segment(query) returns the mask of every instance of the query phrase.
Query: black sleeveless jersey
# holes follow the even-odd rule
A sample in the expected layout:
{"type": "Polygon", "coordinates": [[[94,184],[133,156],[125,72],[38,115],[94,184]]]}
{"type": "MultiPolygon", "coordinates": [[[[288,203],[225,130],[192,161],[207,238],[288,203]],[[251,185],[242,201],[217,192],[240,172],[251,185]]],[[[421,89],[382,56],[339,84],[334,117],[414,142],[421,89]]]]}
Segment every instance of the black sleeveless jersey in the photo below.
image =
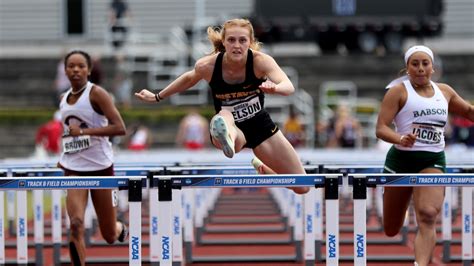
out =
{"type": "Polygon", "coordinates": [[[245,82],[238,84],[228,84],[223,80],[222,71],[222,63],[224,52],[219,53],[216,60],[211,80],[209,84],[211,88],[216,114],[222,109],[225,109],[229,111],[233,114],[236,124],[247,120],[264,112],[264,92],[259,89],[259,87],[266,79],[259,79],[255,76],[253,68],[253,53],[249,48],[246,65],[245,82]]]}

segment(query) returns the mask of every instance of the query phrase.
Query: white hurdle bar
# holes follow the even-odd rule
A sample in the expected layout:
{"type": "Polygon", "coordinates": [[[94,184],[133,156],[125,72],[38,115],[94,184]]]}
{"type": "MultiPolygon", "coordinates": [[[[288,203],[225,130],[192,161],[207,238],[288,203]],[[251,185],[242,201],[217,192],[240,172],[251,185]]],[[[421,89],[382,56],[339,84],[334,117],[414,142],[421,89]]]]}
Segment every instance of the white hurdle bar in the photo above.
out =
{"type": "MultiPolygon", "coordinates": [[[[328,174],[310,175],[267,175],[263,176],[241,175],[225,175],[155,176],[159,183],[166,184],[159,193],[171,196],[171,191],[165,192],[163,189],[168,190],[175,188],[200,187],[198,188],[221,187],[263,187],[320,186],[324,183],[326,194],[326,230],[327,234],[326,263],[330,265],[338,265],[339,257],[339,241],[338,206],[337,201],[338,187],[341,183],[342,176],[338,174],[328,174]],[[285,178],[294,179],[298,184],[289,184],[284,182],[285,178]],[[257,183],[261,180],[270,179],[269,183],[257,183]],[[308,184],[308,178],[312,180],[308,184]]],[[[442,174],[438,175],[428,174],[418,174],[414,175],[406,174],[351,174],[352,180],[351,184],[358,190],[363,190],[354,193],[354,219],[355,223],[354,234],[354,264],[359,265],[366,265],[367,261],[366,228],[366,192],[367,186],[424,186],[428,185],[439,186],[472,186],[474,182],[474,176],[469,174],[442,174]]],[[[159,201],[159,209],[166,210],[159,216],[170,221],[171,214],[166,205],[171,206],[172,197],[167,197],[166,200],[159,201]]],[[[171,235],[171,227],[167,225],[164,229],[170,232],[163,232],[163,237],[170,239],[166,236],[171,235]]],[[[172,261],[161,259],[159,265],[172,265],[172,261]]],[[[470,256],[468,251],[463,257],[463,261],[471,261],[470,256]]],[[[173,253],[173,251],[161,249],[161,253],[173,253]]],[[[467,232],[472,229],[466,227],[467,232]]],[[[472,220],[471,218],[463,218],[472,220]]]]}
{"type": "MultiPolygon", "coordinates": [[[[16,177],[2,177],[0,180],[0,190],[2,195],[4,190],[15,190],[19,199],[17,204],[18,208],[17,241],[17,264],[28,264],[28,254],[26,208],[26,192],[29,190],[51,190],[55,191],[67,189],[128,189],[129,193],[130,208],[129,213],[130,217],[129,226],[130,237],[129,246],[129,265],[141,265],[142,261],[141,250],[142,241],[141,230],[141,195],[142,187],[146,185],[146,177],[142,176],[134,176],[118,177],[114,176],[100,177],[96,176],[78,177],[65,176],[39,177],[18,176],[16,177]]],[[[3,233],[0,236],[0,264],[7,264],[5,256],[5,237],[3,233]]],[[[0,215],[0,222],[3,222],[3,211],[0,215]]]]}
{"type": "MultiPolygon", "coordinates": [[[[216,187],[280,187],[303,186],[326,186],[326,194],[329,195],[328,188],[334,190],[334,185],[336,192],[340,183],[339,178],[341,174],[321,174],[319,175],[259,175],[255,176],[249,175],[237,175],[167,176],[155,176],[159,187],[163,190],[180,187],[199,187],[203,188],[216,187]],[[159,185],[160,181],[169,178],[169,186],[159,185]],[[261,184],[257,184],[257,179],[264,180],[261,184]],[[293,178],[299,179],[294,181],[287,181],[293,178]]],[[[396,175],[390,174],[348,174],[354,178],[352,184],[354,188],[359,180],[365,180],[367,184],[359,186],[419,186],[423,185],[444,186],[472,186],[463,188],[463,221],[471,221],[470,223],[465,222],[463,228],[463,252],[462,257],[464,265],[471,265],[472,260],[472,188],[474,181],[472,174],[443,174],[439,175],[427,174],[400,174],[396,175]],[[464,201],[471,202],[470,206],[465,207],[464,201]]],[[[361,195],[359,200],[354,194],[354,264],[359,265],[365,265],[367,259],[365,230],[365,201],[361,195]],[[356,225],[358,220],[362,221],[362,229],[356,225]],[[356,211],[357,208],[364,211],[356,211]],[[362,219],[359,215],[364,215],[362,219]]],[[[130,252],[129,257],[141,257],[141,213],[141,207],[131,207],[130,209],[140,210],[139,212],[129,215],[135,219],[130,219],[130,252]],[[132,227],[133,221],[140,217],[139,231],[133,231],[132,227]],[[132,240],[132,233],[140,236],[132,240]]],[[[69,177],[22,177],[14,179],[18,184],[18,188],[4,188],[5,183],[1,183],[0,190],[11,189],[18,190],[43,189],[50,189],[57,190],[59,186],[51,184],[46,188],[42,188],[36,181],[58,180],[62,178],[67,181],[76,180],[69,177]],[[21,181],[31,180],[32,186],[27,188],[21,181]]],[[[335,228],[328,230],[328,237],[326,243],[330,247],[326,249],[326,259],[333,259],[328,253],[333,247],[332,253],[337,258],[333,261],[336,266],[339,260],[338,247],[338,224],[333,221],[334,214],[329,213],[326,217],[326,224],[333,224],[335,228]],[[329,244],[329,232],[335,241],[329,244]]],[[[162,254],[169,254],[170,258],[176,254],[172,252],[176,247],[172,237],[169,238],[169,251],[163,250],[164,233],[161,237],[161,243],[159,253],[161,258],[160,265],[174,264],[175,257],[168,262],[162,262],[162,254]]],[[[123,179],[115,177],[85,177],[84,179],[92,178],[109,179],[123,179]]],[[[170,220],[170,232],[169,237],[173,235],[173,225],[170,220]]],[[[130,261],[130,265],[142,265],[136,261],[130,261]]],[[[80,187],[86,189],[103,188],[105,187],[80,187]]],[[[130,185],[129,177],[122,177],[130,185]]],[[[334,209],[338,220],[338,206],[334,209]]],[[[1,180],[6,181],[13,179],[8,177],[1,180]]],[[[158,215],[160,217],[172,217],[171,214],[167,216],[158,215]]],[[[142,181],[144,177],[134,177],[142,181]]],[[[0,247],[2,233],[0,229],[0,247]]],[[[156,202],[156,197],[149,197],[156,202]]],[[[180,196],[172,195],[172,199],[180,196]]],[[[19,224],[17,230],[22,229],[19,224]]],[[[158,206],[159,211],[164,209],[158,206]]],[[[332,209],[327,204],[327,209],[332,209]]],[[[0,222],[4,219],[1,215],[0,222]]],[[[76,190],[77,187],[70,187],[76,190]]],[[[162,205],[161,201],[157,204],[162,205]]]]}
{"type": "MultiPolygon", "coordinates": [[[[315,187],[320,187],[324,185],[325,179],[332,177],[338,180],[339,174],[310,174],[306,175],[161,175],[154,175],[153,187],[157,186],[159,198],[158,204],[159,216],[164,218],[159,219],[158,224],[161,233],[160,237],[161,241],[160,250],[157,254],[160,254],[160,266],[171,266],[174,262],[171,260],[173,252],[172,233],[171,219],[172,215],[171,210],[173,202],[172,192],[174,189],[189,188],[202,188],[247,187],[279,187],[283,188],[290,187],[300,187],[304,186],[315,187]]],[[[299,209],[299,219],[303,219],[303,210],[302,201],[300,198],[299,209]]],[[[303,234],[302,227],[298,233],[302,238],[303,234]]]]}
{"type": "MultiPolygon", "coordinates": [[[[462,187],[462,216],[463,220],[462,231],[462,261],[464,266],[472,265],[473,253],[472,249],[473,245],[472,230],[472,193],[474,185],[474,174],[470,173],[440,174],[387,174],[384,173],[380,174],[351,174],[348,176],[353,178],[353,186],[355,183],[365,182],[365,184],[360,185],[359,189],[369,186],[403,187],[426,186],[462,187]]],[[[354,246],[355,258],[360,256],[366,258],[366,248],[361,245],[360,248],[358,242],[361,238],[358,241],[356,234],[360,235],[361,230],[354,227],[354,246]],[[362,254],[361,249],[362,247],[365,254],[362,254]]],[[[365,211],[356,211],[354,208],[354,222],[365,219],[365,211]]],[[[366,259],[357,262],[353,261],[357,265],[366,265],[366,259]]],[[[358,190],[354,195],[362,193],[358,190]]],[[[360,226],[366,227],[365,223],[360,226]]]]}

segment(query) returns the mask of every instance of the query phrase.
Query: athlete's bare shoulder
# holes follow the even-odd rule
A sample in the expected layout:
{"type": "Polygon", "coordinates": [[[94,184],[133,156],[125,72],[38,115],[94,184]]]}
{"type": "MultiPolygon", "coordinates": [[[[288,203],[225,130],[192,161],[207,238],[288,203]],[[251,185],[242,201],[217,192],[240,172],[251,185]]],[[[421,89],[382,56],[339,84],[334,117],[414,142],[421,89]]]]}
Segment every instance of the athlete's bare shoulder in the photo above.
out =
{"type": "Polygon", "coordinates": [[[91,89],[90,96],[91,101],[93,102],[97,102],[108,101],[110,97],[110,95],[108,91],[104,88],[96,84],[95,83],[91,89]]]}
{"type": "Polygon", "coordinates": [[[215,64],[217,56],[217,54],[210,54],[212,55],[207,55],[201,58],[196,61],[194,69],[197,74],[204,78],[204,79],[209,81],[214,69],[215,64]]]}
{"type": "Polygon", "coordinates": [[[252,50],[253,51],[254,59],[253,58],[254,66],[254,70],[257,77],[263,77],[273,70],[278,68],[278,66],[274,58],[269,55],[265,53],[260,51],[256,51],[252,50]]]}
{"type": "Polygon", "coordinates": [[[453,90],[453,88],[447,84],[443,83],[436,83],[436,84],[441,91],[449,91],[453,90]]]}
{"type": "Polygon", "coordinates": [[[207,55],[197,60],[195,66],[196,71],[200,71],[198,72],[205,71],[211,71],[214,69],[215,61],[216,63],[217,54],[213,54],[211,55],[207,55]]]}
{"type": "Polygon", "coordinates": [[[260,63],[265,63],[269,61],[267,60],[273,60],[273,58],[269,55],[263,52],[259,51],[252,50],[253,54],[253,59],[255,64],[260,63]]]}
{"type": "Polygon", "coordinates": [[[448,100],[455,95],[456,95],[456,93],[452,87],[447,84],[443,83],[436,83],[436,84],[440,90],[443,94],[448,100]]]}
{"type": "Polygon", "coordinates": [[[407,95],[407,92],[403,83],[401,83],[392,87],[386,91],[385,98],[392,101],[398,101],[401,99],[406,99],[407,95]]]}
{"type": "Polygon", "coordinates": [[[91,94],[90,92],[91,97],[103,97],[104,95],[108,95],[108,94],[107,90],[106,90],[102,87],[94,83],[91,89],[91,94]]]}
{"type": "Polygon", "coordinates": [[[400,83],[390,88],[388,91],[392,91],[394,93],[399,93],[405,91],[406,91],[405,85],[402,83],[400,83]]]}

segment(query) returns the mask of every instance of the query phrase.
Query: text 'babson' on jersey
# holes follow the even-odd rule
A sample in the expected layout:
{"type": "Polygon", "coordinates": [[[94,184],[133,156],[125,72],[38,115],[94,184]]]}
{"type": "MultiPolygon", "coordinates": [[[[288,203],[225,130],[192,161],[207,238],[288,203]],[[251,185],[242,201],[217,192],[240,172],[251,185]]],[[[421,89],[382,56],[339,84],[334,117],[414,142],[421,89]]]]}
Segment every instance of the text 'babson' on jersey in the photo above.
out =
{"type": "Polygon", "coordinates": [[[447,110],[442,108],[430,108],[432,109],[428,109],[413,111],[413,115],[415,118],[418,117],[430,115],[447,115],[447,110]]]}

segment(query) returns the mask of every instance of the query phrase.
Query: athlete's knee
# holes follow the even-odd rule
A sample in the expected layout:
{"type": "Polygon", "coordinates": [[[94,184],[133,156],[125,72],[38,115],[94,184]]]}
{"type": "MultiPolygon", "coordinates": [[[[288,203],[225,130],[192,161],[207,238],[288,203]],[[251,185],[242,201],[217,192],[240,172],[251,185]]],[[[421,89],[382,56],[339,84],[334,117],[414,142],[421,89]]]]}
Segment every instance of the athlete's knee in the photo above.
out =
{"type": "Polygon", "coordinates": [[[307,187],[295,187],[297,188],[292,188],[293,191],[297,194],[304,194],[308,193],[310,189],[307,187]]]}
{"type": "Polygon", "coordinates": [[[101,233],[104,239],[108,244],[112,244],[116,241],[118,237],[116,232],[117,232],[116,228],[114,227],[113,229],[101,230],[101,233]]]}
{"type": "Polygon", "coordinates": [[[113,244],[116,240],[118,238],[114,235],[108,234],[103,236],[105,241],[109,244],[113,244]]]}
{"type": "Polygon", "coordinates": [[[71,219],[70,217],[70,223],[71,237],[75,239],[78,239],[83,236],[84,232],[84,220],[76,217],[72,217],[71,219]]]}
{"type": "Polygon", "coordinates": [[[397,235],[400,231],[400,230],[403,225],[403,220],[401,221],[397,219],[396,221],[392,216],[389,220],[387,217],[384,217],[383,222],[383,227],[385,235],[389,237],[393,237],[397,235]]]}
{"type": "Polygon", "coordinates": [[[417,218],[419,224],[430,225],[430,226],[435,224],[436,220],[437,217],[440,212],[440,209],[432,206],[426,206],[417,210],[418,217],[417,218]]]}
{"type": "Polygon", "coordinates": [[[393,237],[397,235],[400,231],[401,227],[397,226],[389,225],[385,223],[384,222],[384,227],[383,225],[385,235],[389,237],[393,237]]]}
{"type": "Polygon", "coordinates": [[[227,116],[231,116],[233,117],[232,113],[230,111],[223,109],[221,109],[218,114],[220,115],[227,116]]]}

